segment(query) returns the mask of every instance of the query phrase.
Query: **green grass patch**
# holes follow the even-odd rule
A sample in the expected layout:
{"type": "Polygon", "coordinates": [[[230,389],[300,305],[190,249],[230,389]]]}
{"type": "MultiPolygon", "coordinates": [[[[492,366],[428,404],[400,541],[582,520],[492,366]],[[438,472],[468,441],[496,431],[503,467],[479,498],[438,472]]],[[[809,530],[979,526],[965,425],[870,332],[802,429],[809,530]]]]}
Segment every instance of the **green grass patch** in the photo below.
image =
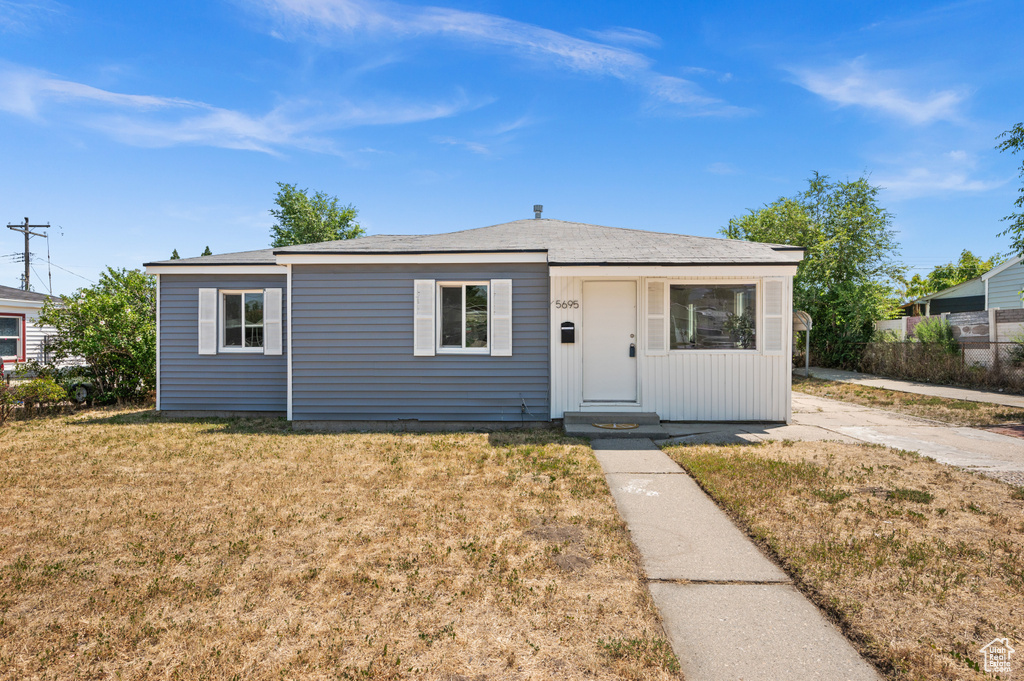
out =
{"type": "Polygon", "coordinates": [[[632,662],[636,666],[643,668],[658,668],[673,673],[680,673],[680,666],[667,640],[660,638],[633,638],[627,639],[619,638],[607,639],[599,639],[598,644],[611,660],[632,662]]]}
{"type": "Polygon", "coordinates": [[[933,501],[934,497],[931,493],[921,490],[905,488],[897,488],[887,492],[887,498],[891,500],[902,501],[907,501],[924,504],[929,504],[933,501]]]}

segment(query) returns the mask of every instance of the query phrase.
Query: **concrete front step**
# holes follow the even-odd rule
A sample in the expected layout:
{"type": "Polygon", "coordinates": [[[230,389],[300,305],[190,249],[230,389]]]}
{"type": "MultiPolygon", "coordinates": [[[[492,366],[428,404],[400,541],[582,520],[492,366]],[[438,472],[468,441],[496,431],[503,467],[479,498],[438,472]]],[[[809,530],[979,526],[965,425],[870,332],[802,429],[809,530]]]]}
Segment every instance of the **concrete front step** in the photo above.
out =
{"type": "MultiPolygon", "coordinates": [[[[660,425],[639,425],[635,428],[629,429],[618,429],[600,428],[590,423],[584,424],[564,424],[566,434],[572,436],[605,439],[635,439],[639,438],[664,439],[669,437],[669,431],[660,425]]],[[[622,421],[617,421],[613,423],[622,423],[622,421]]]]}
{"type": "Polygon", "coordinates": [[[570,424],[580,424],[591,425],[597,423],[630,423],[642,425],[660,425],[660,417],[655,412],[603,412],[589,411],[585,412],[577,411],[575,412],[565,412],[563,416],[563,423],[568,426],[570,424]]]}

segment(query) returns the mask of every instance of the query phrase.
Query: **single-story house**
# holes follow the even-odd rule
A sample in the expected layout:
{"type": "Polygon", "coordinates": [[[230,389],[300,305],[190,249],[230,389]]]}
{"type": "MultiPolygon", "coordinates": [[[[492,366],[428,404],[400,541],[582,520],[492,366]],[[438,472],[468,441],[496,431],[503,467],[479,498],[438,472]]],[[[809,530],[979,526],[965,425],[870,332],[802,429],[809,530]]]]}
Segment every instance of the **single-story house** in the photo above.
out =
{"type": "Polygon", "coordinates": [[[978,277],[949,288],[920,297],[903,305],[908,316],[932,316],[947,313],[972,312],[994,309],[1018,309],[1024,307],[1021,292],[1024,288],[1024,264],[1019,256],[1008,260],[978,277]]]}
{"type": "Polygon", "coordinates": [[[375,235],[355,239],[148,263],[147,272],[157,277],[157,410],[169,414],[282,414],[298,428],[389,421],[502,424],[546,422],[572,412],[655,412],[664,420],[789,422],[791,413],[792,280],[804,252],[796,247],[606,227],[541,218],[434,235],[375,235]]]}
{"type": "Polygon", "coordinates": [[[0,353],[8,373],[17,364],[32,360],[45,361],[45,338],[55,332],[51,327],[37,327],[35,323],[39,312],[49,296],[43,294],[0,285],[0,353]]]}
{"type": "Polygon", "coordinates": [[[979,277],[945,289],[918,298],[902,306],[908,316],[920,316],[939,315],[945,313],[950,313],[984,311],[986,309],[985,288],[984,281],[979,277]]]}

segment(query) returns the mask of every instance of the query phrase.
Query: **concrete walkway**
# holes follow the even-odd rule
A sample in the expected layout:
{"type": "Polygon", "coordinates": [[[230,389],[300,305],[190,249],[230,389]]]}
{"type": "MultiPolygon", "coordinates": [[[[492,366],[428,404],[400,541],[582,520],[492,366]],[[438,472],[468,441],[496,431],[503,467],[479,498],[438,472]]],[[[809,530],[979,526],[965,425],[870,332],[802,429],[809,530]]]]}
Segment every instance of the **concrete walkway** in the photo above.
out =
{"type": "Polygon", "coordinates": [[[1015,485],[1024,485],[1024,439],[976,428],[959,427],[935,421],[800,393],[793,392],[793,424],[663,423],[664,428],[673,436],[661,442],[688,444],[754,443],[769,440],[828,440],[852,443],[871,443],[917,452],[941,462],[985,474],[1015,485]]]}
{"type": "Polygon", "coordinates": [[[683,470],[649,440],[594,439],[591,444],[602,467],[619,510],[642,557],[649,588],[664,621],[669,638],[687,681],[735,679],[758,680],[780,679],[881,680],[874,668],[861,658],[846,638],[792,584],[790,579],[749,540],[683,470]]]}
{"type": "MultiPolygon", "coordinates": [[[[1014,407],[1024,408],[1024,396],[1008,394],[992,391],[987,391],[892,379],[857,372],[811,367],[811,377],[917,394],[978,402],[984,402],[1014,407]]],[[[796,370],[794,376],[803,376],[803,370],[796,370]]]]}

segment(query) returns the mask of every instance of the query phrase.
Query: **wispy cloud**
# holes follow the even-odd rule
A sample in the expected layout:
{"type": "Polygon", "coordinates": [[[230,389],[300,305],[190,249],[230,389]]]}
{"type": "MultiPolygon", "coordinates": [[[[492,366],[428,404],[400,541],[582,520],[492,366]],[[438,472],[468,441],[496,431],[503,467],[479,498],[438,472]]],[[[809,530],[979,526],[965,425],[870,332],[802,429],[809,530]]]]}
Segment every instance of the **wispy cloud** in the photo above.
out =
{"type": "Polygon", "coordinates": [[[404,124],[449,117],[487,102],[472,102],[462,93],[445,102],[423,103],[400,101],[362,103],[341,101],[328,104],[309,101],[278,104],[267,113],[256,115],[180,98],[118,93],[58,78],[33,70],[16,67],[0,68],[0,110],[41,122],[52,116],[98,131],[126,144],[149,147],[165,147],[179,145],[198,145],[276,153],[288,147],[337,153],[326,133],[360,126],[404,124]]]}
{"type": "Polygon", "coordinates": [[[721,72],[701,67],[692,66],[680,67],[680,72],[691,75],[714,78],[721,83],[725,83],[731,81],[733,77],[732,73],[726,72],[721,72]]]}
{"type": "Polygon", "coordinates": [[[660,37],[652,33],[638,29],[626,27],[613,27],[603,30],[584,30],[583,33],[600,42],[616,45],[653,48],[659,48],[662,44],[660,37]]]}
{"type": "Polygon", "coordinates": [[[473,153],[486,156],[495,156],[497,152],[507,147],[518,135],[520,131],[531,126],[536,122],[534,118],[527,114],[516,119],[472,133],[473,139],[447,136],[438,136],[433,138],[433,142],[444,145],[463,148],[473,153]]]}
{"type": "Polygon", "coordinates": [[[960,106],[966,98],[966,93],[960,90],[947,89],[925,93],[912,93],[904,83],[910,78],[904,73],[892,70],[870,69],[866,66],[865,59],[862,57],[833,68],[823,69],[795,69],[791,70],[798,84],[808,90],[839,106],[858,106],[879,111],[916,125],[926,124],[941,120],[956,122],[961,121],[960,106]]]}
{"type": "Polygon", "coordinates": [[[949,152],[926,159],[919,159],[914,163],[877,178],[877,184],[894,199],[909,199],[930,196],[947,196],[953,194],[966,194],[987,192],[1005,185],[1010,179],[983,179],[976,177],[976,158],[964,150],[954,150],[949,152]]]}
{"type": "Polygon", "coordinates": [[[450,146],[462,147],[474,153],[482,155],[489,155],[493,152],[490,147],[483,143],[449,137],[435,137],[434,141],[439,144],[450,146]]]}
{"type": "Polygon", "coordinates": [[[739,170],[731,164],[724,162],[715,162],[708,165],[705,169],[708,173],[719,175],[734,175],[739,173],[739,170]]]}
{"type": "Polygon", "coordinates": [[[638,86],[649,95],[693,115],[733,115],[739,109],[703,92],[695,83],[656,72],[649,58],[620,44],[631,40],[634,47],[640,41],[651,47],[656,37],[634,29],[615,29],[602,33],[604,41],[615,36],[618,45],[582,39],[549,29],[495,15],[440,7],[421,7],[379,0],[258,0],[260,4],[275,21],[273,35],[294,39],[313,37],[327,44],[351,44],[353,39],[385,39],[400,40],[431,37],[502,50],[517,57],[587,75],[612,77],[638,86]]]}
{"type": "Polygon", "coordinates": [[[67,11],[67,7],[59,3],[48,0],[0,0],[0,33],[22,33],[29,32],[46,22],[65,15],[67,11]]]}
{"type": "Polygon", "coordinates": [[[46,102],[61,102],[66,103],[75,101],[110,105],[114,107],[141,110],[151,110],[171,108],[202,108],[207,105],[182,99],[140,95],[130,95],[111,92],[75,82],[49,77],[35,70],[15,68],[0,71],[0,110],[32,118],[37,117],[41,105],[46,102]]]}

